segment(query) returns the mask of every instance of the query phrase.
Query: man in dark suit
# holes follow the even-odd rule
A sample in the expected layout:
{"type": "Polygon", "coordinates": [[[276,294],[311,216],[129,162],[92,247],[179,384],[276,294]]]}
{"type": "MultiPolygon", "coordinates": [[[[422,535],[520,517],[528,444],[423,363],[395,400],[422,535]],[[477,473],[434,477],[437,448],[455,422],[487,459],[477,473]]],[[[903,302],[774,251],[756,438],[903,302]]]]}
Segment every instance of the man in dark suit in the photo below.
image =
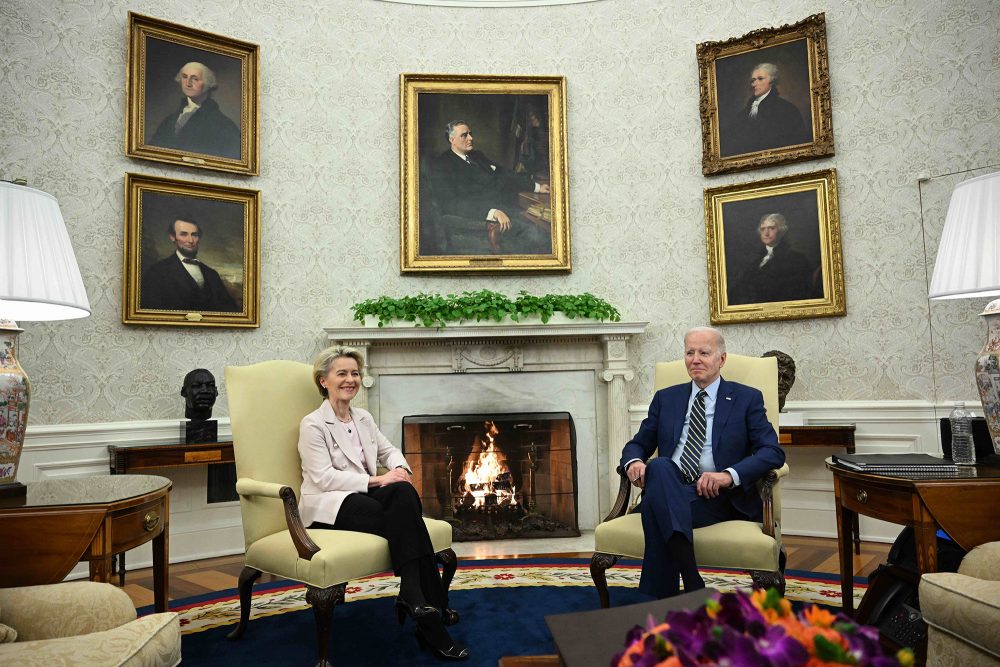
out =
{"type": "MultiPolygon", "coordinates": [[[[468,123],[462,120],[454,120],[446,125],[446,135],[451,147],[435,158],[431,167],[431,187],[442,225],[451,227],[445,234],[460,228],[467,232],[480,233],[489,240],[492,252],[510,254],[551,254],[551,232],[540,228],[516,212],[516,197],[519,192],[549,193],[549,185],[534,182],[530,176],[512,172],[473,147],[474,139],[468,123]]],[[[454,253],[458,249],[450,248],[450,252],[454,253]]]]}
{"type": "Polygon", "coordinates": [[[758,229],[761,244],[752,255],[742,270],[728,284],[728,299],[730,305],[761,303],[771,303],[823,297],[822,286],[815,275],[815,268],[805,256],[792,248],[784,238],[788,230],[788,224],[784,214],[770,213],[762,216],[758,229]]]}
{"type": "Polygon", "coordinates": [[[661,599],[679,593],[678,574],[682,577],[686,593],[705,587],[694,558],[693,529],[733,519],[762,521],[762,504],[754,484],[770,470],[782,466],[785,456],[767,416],[760,390],[722,379],[721,370],[726,360],[725,340],[719,330],[698,326],[685,334],[685,363],[692,382],[659,390],[654,396],[647,416],[636,435],[623,449],[621,464],[632,484],[645,490],[640,506],[645,542],[645,553],[639,591],[661,599]]]}
{"type": "Polygon", "coordinates": [[[189,216],[182,216],[171,222],[168,232],[168,237],[175,247],[175,252],[168,257],[155,263],[144,273],[139,298],[140,308],[159,310],[179,310],[187,312],[209,311],[218,312],[239,312],[240,308],[227,290],[220,274],[196,258],[202,233],[201,224],[189,216]]]}
{"type": "Polygon", "coordinates": [[[802,115],[795,105],[781,97],[778,90],[779,72],[777,67],[770,63],[760,63],[753,69],[750,82],[752,94],[744,107],[730,123],[730,130],[724,133],[721,148],[722,155],[726,156],[791,146],[812,141],[812,131],[803,124],[802,115]]]}
{"type": "Polygon", "coordinates": [[[174,79],[179,83],[184,96],[176,110],[165,117],[147,143],[154,146],[208,154],[219,157],[240,159],[242,142],[239,127],[221,111],[216,101],[211,98],[212,91],[217,88],[216,76],[210,68],[198,62],[189,62],[181,68],[174,79]]]}

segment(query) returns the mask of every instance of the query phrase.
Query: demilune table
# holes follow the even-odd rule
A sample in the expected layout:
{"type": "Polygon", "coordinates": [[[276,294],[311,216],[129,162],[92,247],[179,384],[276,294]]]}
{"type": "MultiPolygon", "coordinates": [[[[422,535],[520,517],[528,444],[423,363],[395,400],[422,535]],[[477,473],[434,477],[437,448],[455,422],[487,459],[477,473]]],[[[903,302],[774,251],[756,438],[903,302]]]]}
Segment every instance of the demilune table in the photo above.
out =
{"type": "Polygon", "coordinates": [[[167,611],[168,580],[169,493],[172,483],[168,478],[148,475],[99,475],[90,477],[44,480],[27,483],[26,498],[0,504],[0,588],[55,583],[62,581],[79,561],[88,561],[91,581],[111,582],[113,555],[152,541],[154,581],[154,605],[157,612],[167,611]]]}

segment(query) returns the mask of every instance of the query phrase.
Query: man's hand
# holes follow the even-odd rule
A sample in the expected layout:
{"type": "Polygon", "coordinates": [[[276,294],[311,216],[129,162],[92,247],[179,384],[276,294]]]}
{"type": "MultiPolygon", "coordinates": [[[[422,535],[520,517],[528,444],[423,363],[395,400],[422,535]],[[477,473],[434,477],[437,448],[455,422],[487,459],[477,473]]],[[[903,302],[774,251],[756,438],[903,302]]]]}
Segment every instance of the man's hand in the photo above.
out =
{"type": "Polygon", "coordinates": [[[402,482],[406,482],[411,483],[411,477],[407,470],[403,468],[396,468],[380,476],[374,476],[370,478],[369,484],[369,488],[378,487],[383,487],[393,483],[402,482]]]}
{"type": "Polygon", "coordinates": [[[501,232],[505,232],[509,230],[511,226],[511,222],[509,216],[504,212],[500,210],[496,210],[495,216],[496,222],[500,223],[500,228],[501,232]]]}
{"type": "Polygon", "coordinates": [[[550,193],[550,185],[546,183],[542,183],[544,184],[539,184],[539,193],[550,193]]]}
{"type": "Polygon", "coordinates": [[[733,479],[729,472],[704,472],[697,481],[696,488],[697,494],[702,497],[713,498],[717,497],[722,489],[728,488],[733,485],[733,479]]]}
{"type": "Polygon", "coordinates": [[[640,461],[635,461],[629,465],[626,474],[632,484],[639,488],[644,488],[645,480],[645,474],[646,464],[640,461]]]}

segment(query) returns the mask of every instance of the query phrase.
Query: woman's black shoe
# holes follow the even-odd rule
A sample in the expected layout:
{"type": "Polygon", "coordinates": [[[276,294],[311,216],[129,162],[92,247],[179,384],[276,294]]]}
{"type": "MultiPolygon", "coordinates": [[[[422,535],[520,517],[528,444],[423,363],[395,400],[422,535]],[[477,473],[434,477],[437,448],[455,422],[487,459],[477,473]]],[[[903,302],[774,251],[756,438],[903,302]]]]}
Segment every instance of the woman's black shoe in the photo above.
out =
{"type": "Polygon", "coordinates": [[[397,596],[395,603],[395,609],[398,622],[401,626],[404,622],[406,615],[408,615],[418,622],[422,619],[435,615],[439,615],[440,612],[434,607],[425,604],[414,607],[403,598],[397,596]]]}
{"type": "Polygon", "coordinates": [[[446,626],[450,626],[454,625],[458,623],[460,619],[459,613],[455,610],[450,608],[445,607],[442,611],[442,615],[443,621],[446,626]]]}
{"type": "Polygon", "coordinates": [[[459,644],[454,644],[446,648],[434,646],[425,636],[422,628],[418,626],[416,633],[419,645],[423,648],[428,648],[438,657],[445,660],[464,660],[468,659],[470,653],[468,648],[459,644]]]}

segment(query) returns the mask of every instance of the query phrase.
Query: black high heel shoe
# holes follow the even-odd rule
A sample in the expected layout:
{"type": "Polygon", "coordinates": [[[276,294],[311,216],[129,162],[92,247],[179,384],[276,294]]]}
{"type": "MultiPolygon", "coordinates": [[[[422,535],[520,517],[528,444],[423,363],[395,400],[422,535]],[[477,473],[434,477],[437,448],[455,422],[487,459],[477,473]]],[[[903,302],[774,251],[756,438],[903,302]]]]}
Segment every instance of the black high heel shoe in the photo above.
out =
{"type": "Polygon", "coordinates": [[[394,606],[399,625],[403,625],[407,615],[413,618],[416,623],[422,619],[441,614],[436,608],[426,604],[422,605],[413,606],[403,598],[397,596],[394,606]]]}
{"type": "Polygon", "coordinates": [[[423,648],[429,649],[438,657],[445,660],[452,660],[459,661],[468,659],[470,653],[468,648],[460,644],[454,644],[446,648],[434,646],[425,636],[422,628],[418,625],[416,633],[419,645],[423,648]]]}

